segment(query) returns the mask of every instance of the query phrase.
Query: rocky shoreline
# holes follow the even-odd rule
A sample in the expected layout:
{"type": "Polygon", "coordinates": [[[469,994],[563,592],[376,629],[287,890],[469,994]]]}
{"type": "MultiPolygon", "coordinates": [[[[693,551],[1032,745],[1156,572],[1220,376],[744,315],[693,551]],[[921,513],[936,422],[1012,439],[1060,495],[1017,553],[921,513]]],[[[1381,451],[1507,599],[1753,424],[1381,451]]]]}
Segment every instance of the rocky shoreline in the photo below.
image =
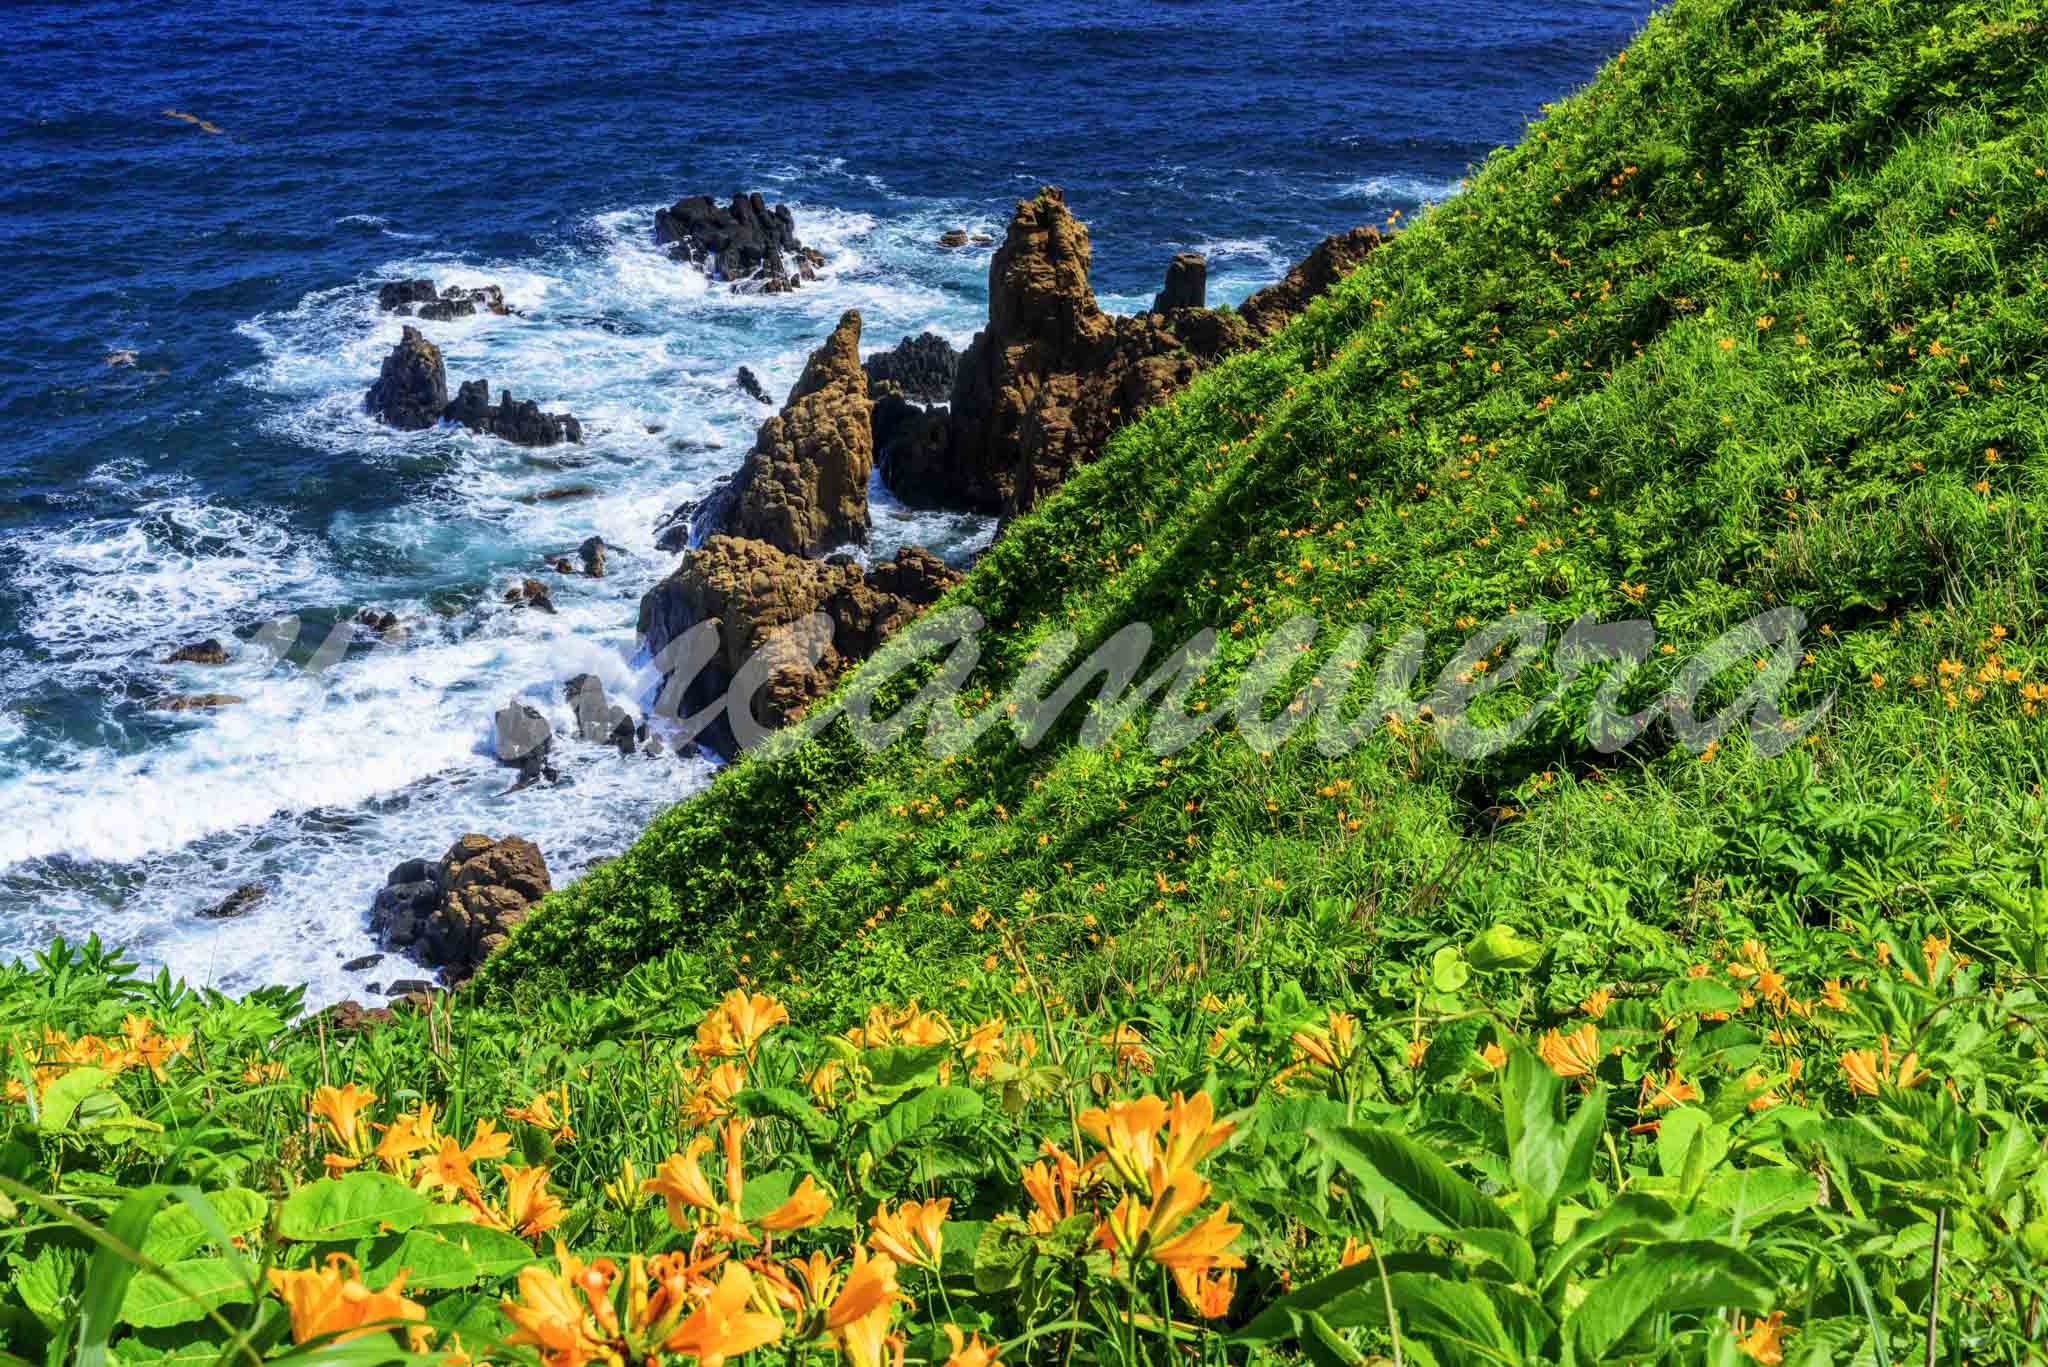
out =
{"type": "MultiPolygon", "coordinates": [[[[987,322],[964,351],[928,332],[862,358],[862,316],[844,312],[780,406],[744,365],[735,383],[771,409],[741,465],[698,499],[651,519],[653,549],[679,556],[674,569],[640,599],[638,642],[650,660],[705,623],[715,627],[719,648],[680,701],[684,717],[723,697],[742,664],[766,647],[769,669],[749,705],[754,722],[770,730],[801,717],[840,677],[959,583],[964,573],[921,546],[902,546],[869,562],[871,477],[908,505],[998,517],[997,535],[1100,453],[1113,433],[1226,357],[1258,345],[1355,267],[1382,240],[1372,227],[1330,236],[1280,281],[1229,310],[1207,306],[1207,260],[1192,252],[1173,256],[1149,311],[1128,317],[1104,312],[1092,292],[1090,236],[1054,186],[1018,203],[989,261],[987,322]],[[818,613],[829,623],[830,640],[795,641],[790,628],[818,613]]],[[[471,834],[437,859],[411,859],[392,870],[369,915],[380,949],[416,961],[450,987],[463,981],[553,887],[542,852],[528,841],[471,834]]],[[[785,293],[816,279],[825,257],[799,241],[790,209],[742,193],[723,206],[701,194],[657,211],[653,239],[679,264],[740,293],[785,293]]],[[[364,397],[365,412],[402,432],[451,424],[529,448],[583,442],[584,426],[574,415],[551,413],[473,378],[450,395],[440,347],[409,323],[364,397]]],[[[664,739],[585,674],[567,683],[574,741],[653,758],[668,753],[664,739]]],[[[562,782],[557,736],[541,711],[514,700],[495,715],[495,757],[516,775],[510,790],[562,782]]],[[[514,315],[498,286],[441,288],[422,279],[385,282],[376,292],[379,310],[433,324],[482,313],[514,315]]],[[[574,554],[550,559],[555,573],[603,577],[612,547],[593,537],[574,554]]],[[[509,608],[554,612],[547,584],[529,577],[502,594],[509,608]]],[[[214,640],[180,648],[165,663],[220,663],[226,651],[214,640]]],[[[738,747],[723,717],[696,740],[728,760],[738,747]]],[[[233,916],[262,896],[262,888],[240,888],[211,914],[233,916]]],[[[238,701],[206,694],[159,704],[203,708],[238,701]]],[[[981,242],[958,230],[936,244],[950,251],[981,242]]],[[[426,984],[404,979],[384,989],[397,997],[426,984]]],[[[347,1002],[353,1020],[377,1016],[347,1002]]]]}

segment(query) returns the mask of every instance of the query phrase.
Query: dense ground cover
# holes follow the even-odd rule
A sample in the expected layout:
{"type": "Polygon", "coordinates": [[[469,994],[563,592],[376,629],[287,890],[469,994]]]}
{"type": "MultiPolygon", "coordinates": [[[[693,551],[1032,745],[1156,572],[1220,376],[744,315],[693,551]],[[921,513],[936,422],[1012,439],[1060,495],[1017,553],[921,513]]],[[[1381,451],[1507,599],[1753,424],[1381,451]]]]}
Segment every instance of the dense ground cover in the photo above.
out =
{"type": "MultiPolygon", "coordinates": [[[[1218,367],[1010,529],[946,605],[986,619],[968,709],[997,723],[959,754],[933,755],[921,727],[874,753],[843,719],[790,754],[739,764],[529,921],[471,992],[367,1035],[292,1026],[290,993],[210,1001],[70,948],[0,979],[8,1062],[9,1349],[26,1357],[233,1359],[420,1306],[436,1353],[558,1361],[823,1351],[980,1365],[973,1334],[1010,1362],[1281,1355],[1425,1362],[2029,1360],[2041,1354],[2048,1240],[2044,1046],[2042,535],[2048,301],[2048,45],[2039,4],[1678,0],[1628,51],[1266,348],[1218,367]],[[1196,717],[1273,696],[1163,761],[1146,742],[1155,714],[1080,701],[1029,746],[1012,733],[1046,679],[1137,621],[1154,629],[1153,666],[1205,627],[1219,644],[1174,703],[1196,717]],[[1796,738],[1737,726],[1713,742],[1662,722],[1617,748],[1590,716],[1651,707],[1724,631],[1784,607],[1805,619],[1796,642],[1742,654],[1702,693],[1702,717],[1768,680],[1787,718],[1828,709],[1796,738]],[[1561,694],[1512,746],[1471,754],[1430,681],[1507,679],[1476,706],[1498,722],[1561,694]],[[1646,666],[1571,670],[1556,638],[1583,614],[1655,627],[1646,666]],[[1460,656],[1468,635],[1514,612],[1549,623],[1551,650],[1460,656]],[[1426,634],[1419,682],[1378,690],[1381,650],[1411,628],[1426,634]],[[1357,625],[1377,628],[1348,704],[1284,698],[1349,678],[1357,625]],[[1302,611],[1324,623],[1312,641],[1274,636],[1302,611]]],[[[926,659],[880,690],[900,704],[938,668],[926,659]]],[[[398,1353],[399,1336],[348,1342],[352,1357],[398,1353]]]]}

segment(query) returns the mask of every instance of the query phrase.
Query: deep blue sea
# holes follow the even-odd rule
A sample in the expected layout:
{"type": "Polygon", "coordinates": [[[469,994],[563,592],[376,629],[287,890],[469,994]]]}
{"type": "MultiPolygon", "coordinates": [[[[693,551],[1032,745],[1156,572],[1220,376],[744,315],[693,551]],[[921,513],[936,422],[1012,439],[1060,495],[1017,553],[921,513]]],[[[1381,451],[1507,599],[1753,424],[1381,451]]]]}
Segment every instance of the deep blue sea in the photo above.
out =
{"type": "MultiPolygon", "coordinates": [[[[928,328],[965,345],[985,313],[988,248],[941,252],[935,240],[953,226],[1000,235],[1011,206],[1041,183],[1059,184],[1093,236],[1096,290],[1110,309],[1147,303],[1176,249],[1209,254],[1212,302],[1236,302],[1329,233],[1450,195],[1462,173],[1624,45],[1648,14],[1646,0],[1380,0],[1370,5],[1158,0],[881,4],[653,4],[127,3],[12,5],[8,90],[0,108],[0,950],[96,931],[190,978],[227,989],[301,980],[324,1002],[413,970],[341,971],[372,945],[366,909],[389,868],[471,831],[534,838],[563,883],[709,777],[703,760],[627,760],[597,746],[563,746],[572,786],[515,793],[487,752],[492,712],[516,695],[567,721],[562,682],[585,671],[636,703],[654,682],[634,657],[636,601],[673,563],[651,546],[655,519],[742,459],[763,412],[733,382],[744,363],[782,394],[842,309],[862,310],[867,351],[928,328]],[[477,376],[584,419],[586,445],[538,454],[459,430],[398,434],[366,419],[360,400],[402,325],[374,308],[374,282],[419,274],[445,285],[497,282],[523,314],[428,325],[456,382],[477,376]],[[653,209],[684,195],[745,189],[792,204],[801,236],[831,257],[820,281],[782,297],[731,295],[652,247],[653,209]],[[555,617],[504,610],[502,588],[593,533],[624,549],[605,580],[555,580],[555,617]],[[399,613],[410,632],[402,650],[357,641],[319,670],[303,658],[364,605],[399,613]],[[235,693],[244,705],[174,716],[144,705],[164,693],[235,693]],[[212,669],[157,663],[178,644],[223,639],[234,659],[212,669]],[[296,616],[300,651],[282,662],[248,640],[261,625],[296,616]],[[249,882],[270,892],[249,916],[221,922],[197,914],[249,882]],[[596,494],[554,502],[534,496],[580,483],[596,494]]],[[[992,534],[979,519],[909,513],[878,496],[874,551],[913,541],[962,557],[992,534]]]]}

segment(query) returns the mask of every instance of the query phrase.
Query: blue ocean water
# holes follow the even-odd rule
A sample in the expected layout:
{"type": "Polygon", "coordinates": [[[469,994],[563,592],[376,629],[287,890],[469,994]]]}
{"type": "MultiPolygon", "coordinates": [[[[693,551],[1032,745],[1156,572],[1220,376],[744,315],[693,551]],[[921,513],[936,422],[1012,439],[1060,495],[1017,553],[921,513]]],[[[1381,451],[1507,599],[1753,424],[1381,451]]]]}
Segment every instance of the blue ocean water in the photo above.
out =
{"type": "MultiPolygon", "coordinates": [[[[867,351],[928,328],[965,345],[985,312],[988,249],[937,250],[949,227],[1000,234],[1011,205],[1041,183],[1061,184],[1094,240],[1096,289],[1109,309],[1141,307],[1176,249],[1210,254],[1212,302],[1242,299],[1328,233],[1449,195],[1464,171],[1623,45],[1646,17],[1646,0],[1385,0],[1372,6],[1182,0],[1047,0],[1043,3],[478,5],[456,8],[282,0],[173,6],[123,1],[12,6],[9,92],[0,119],[0,576],[0,954],[94,929],[191,978],[230,989],[301,980],[323,1001],[413,972],[401,963],[350,974],[340,964],[373,949],[365,913],[388,868],[474,830],[536,839],[560,881],[624,846],[652,814],[706,782],[707,765],[566,746],[572,786],[513,794],[486,752],[492,712],[515,695],[566,721],[562,682],[587,671],[633,702],[654,682],[633,658],[636,601],[673,563],[651,546],[655,519],[740,461],[764,412],[733,384],[742,363],[782,393],[843,308],[862,310],[867,351]],[[416,274],[447,284],[499,283],[522,314],[429,325],[456,381],[479,377],[583,418],[590,436],[563,461],[464,433],[395,434],[363,417],[360,398],[399,331],[365,287],[416,274]],[[788,296],[733,296],[652,248],[653,209],[685,194],[742,190],[793,204],[801,237],[831,257],[820,280],[788,296]],[[501,588],[594,533],[626,551],[605,580],[554,580],[556,616],[504,611],[501,588]],[[320,670],[303,658],[364,605],[399,613],[409,632],[401,649],[359,640],[320,670]],[[246,639],[263,623],[297,617],[300,662],[278,661],[246,639]],[[163,693],[231,692],[243,705],[175,716],[144,706],[163,693]],[[207,636],[231,645],[226,667],[164,667],[162,655],[207,636]],[[269,896],[241,920],[197,914],[248,882],[269,896]],[[570,484],[594,496],[541,501],[570,484]]],[[[881,499],[873,550],[915,541],[960,557],[991,535],[979,519],[908,512],[881,499]]]]}

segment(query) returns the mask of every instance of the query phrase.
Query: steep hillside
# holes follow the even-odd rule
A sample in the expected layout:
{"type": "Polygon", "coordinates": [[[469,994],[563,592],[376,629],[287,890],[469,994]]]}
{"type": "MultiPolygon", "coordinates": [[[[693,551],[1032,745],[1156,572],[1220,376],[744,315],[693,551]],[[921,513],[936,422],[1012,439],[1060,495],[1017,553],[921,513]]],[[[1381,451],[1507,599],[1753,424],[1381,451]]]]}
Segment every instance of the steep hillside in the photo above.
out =
{"type": "MultiPolygon", "coordinates": [[[[931,995],[1014,933],[1055,980],[1090,999],[1192,960],[1268,969],[1301,916],[1338,917],[1396,959],[1459,925],[1558,926],[1556,991],[1567,1000],[1656,947],[1770,928],[1799,934],[1877,912],[1981,920],[1977,881],[2026,879],[2041,830],[2040,589],[2048,204],[2040,30],[2027,5],[1684,5],[1474,176],[1467,191],[1403,230],[1307,318],[1116,437],[1106,458],[1008,531],[948,602],[987,619],[969,698],[1002,706],[1039,643],[1074,632],[1073,664],[1130,622],[1153,626],[1151,668],[1205,626],[1222,644],[1191,698],[1221,708],[1280,623],[1308,611],[1324,626],[1271,695],[1332,674],[1338,638],[1360,623],[1377,631],[1346,716],[1388,710],[1365,697],[1385,646],[1415,627],[1428,633],[1417,701],[1472,632],[1519,610],[1550,623],[1548,654],[1481,706],[1506,719],[1555,686],[1560,633],[1578,616],[1654,622],[1657,652],[1624,688],[1622,712],[1646,706],[1721,633],[1774,608],[1805,616],[1778,703],[1788,717],[1834,700],[1796,757],[1765,758],[1739,728],[1701,755],[1665,724],[1609,755],[1586,724],[1604,669],[1592,666],[1517,742],[1483,759],[1458,758],[1428,719],[1394,717],[1341,759],[1319,753],[1309,728],[1265,754],[1226,727],[1164,764],[1143,743],[1144,715],[1103,750],[1076,744],[1085,701],[1029,749],[1001,725],[961,758],[929,759],[921,733],[871,755],[841,725],[788,759],[742,765],[658,823],[630,853],[555,899],[487,975],[491,986],[594,984],[652,956],[679,950],[705,971],[800,984],[841,1015],[870,991],[931,995]]],[[[1739,662],[1701,695],[1702,718],[1750,681],[1739,662]]],[[[1308,938],[1300,966],[1328,963],[1308,938]]]]}

